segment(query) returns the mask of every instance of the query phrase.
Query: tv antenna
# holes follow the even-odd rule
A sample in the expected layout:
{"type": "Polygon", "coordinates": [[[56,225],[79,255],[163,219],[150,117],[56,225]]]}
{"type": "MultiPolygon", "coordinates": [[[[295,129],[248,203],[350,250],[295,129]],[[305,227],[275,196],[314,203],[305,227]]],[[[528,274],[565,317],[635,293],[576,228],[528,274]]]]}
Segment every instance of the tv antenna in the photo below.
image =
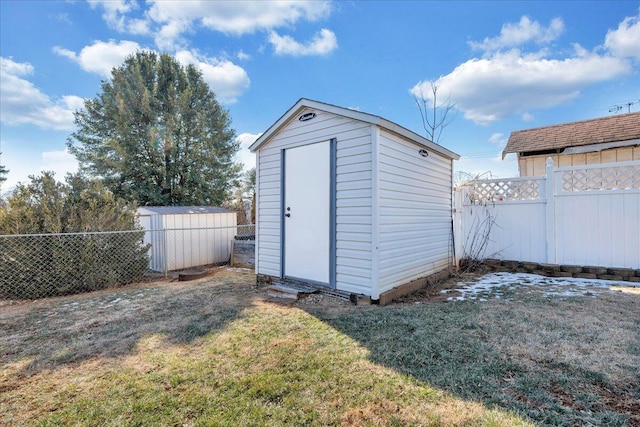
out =
{"type": "Polygon", "coordinates": [[[640,104],[640,100],[633,100],[635,101],[631,101],[624,103],[615,105],[609,109],[609,112],[612,113],[616,114],[622,110],[626,108],[628,113],[632,112],[631,111],[631,106],[635,105],[636,104],[640,104]]]}

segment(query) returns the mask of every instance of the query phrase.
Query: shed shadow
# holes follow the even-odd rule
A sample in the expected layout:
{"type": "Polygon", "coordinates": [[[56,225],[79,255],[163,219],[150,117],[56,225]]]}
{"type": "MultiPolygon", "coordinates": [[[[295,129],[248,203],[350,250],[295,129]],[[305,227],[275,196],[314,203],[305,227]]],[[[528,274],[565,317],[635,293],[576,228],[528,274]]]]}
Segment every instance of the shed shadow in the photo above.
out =
{"type": "MultiPolygon", "coordinates": [[[[511,313],[502,307],[499,314],[488,316],[492,321],[487,321],[487,310],[493,310],[490,303],[440,303],[394,304],[384,307],[353,307],[340,310],[323,305],[299,305],[306,311],[335,329],[357,341],[369,351],[371,361],[413,378],[463,400],[480,402],[489,408],[500,408],[529,418],[536,423],[559,425],[578,425],[589,423],[596,425],[640,425],[640,367],[623,381],[613,381],[605,369],[590,368],[565,362],[562,357],[541,356],[542,361],[518,359],[515,355],[519,346],[528,346],[527,336],[518,336],[518,332],[509,330],[509,326],[528,319],[517,318],[521,313],[511,313]]],[[[581,336],[569,325],[564,332],[579,341],[581,336]]],[[[559,304],[551,310],[565,310],[569,308],[559,304]]],[[[537,326],[537,319],[530,322],[533,331],[537,326]]],[[[626,354],[616,354],[611,357],[624,358],[626,354]]],[[[560,336],[555,331],[549,335],[560,336]]]]}
{"type": "Polygon", "coordinates": [[[15,374],[19,376],[32,375],[42,371],[67,366],[76,366],[92,358],[114,358],[135,354],[137,346],[144,338],[155,335],[162,336],[167,345],[180,345],[192,343],[212,332],[218,331],[238,318],[261,294],[255,289],[255,277],[249,270],[229,273],[222,268],[212,276],[195,282],[140,284],[86,294],[35,301],[15,306],[5,306],[0,316],[0,329],[4,332],[0,339],[0,365],[19,364],[20,368],[15,374]]]}

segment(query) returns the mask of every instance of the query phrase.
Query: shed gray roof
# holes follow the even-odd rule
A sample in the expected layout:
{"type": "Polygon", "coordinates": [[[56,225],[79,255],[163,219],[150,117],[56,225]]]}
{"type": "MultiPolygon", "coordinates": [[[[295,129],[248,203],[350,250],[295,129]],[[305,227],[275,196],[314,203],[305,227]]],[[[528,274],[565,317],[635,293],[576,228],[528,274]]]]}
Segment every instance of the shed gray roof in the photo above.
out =
{"type": "Polygon", "coordinates": [[[262,146],[268,142],[276,133],[286,125],[291,118],[297,116],[303,109],[307,108],[324,111],[379,126],[384,129],[402,136],[426,148],[428,148],[448,158],[458,160],[460,156],[455,153],[397,124],[383,118],[375,115],[304,98],[302,98],[295,104],[252,144],[249,148],[251,152],[256,152],[262,146]]]}
{"type": "Polygon", "coordinates": [[[200,214],[223,213],[233,213],[233,210],[211,206],[146,206],[138,208],[138,214],[200,214]]]}

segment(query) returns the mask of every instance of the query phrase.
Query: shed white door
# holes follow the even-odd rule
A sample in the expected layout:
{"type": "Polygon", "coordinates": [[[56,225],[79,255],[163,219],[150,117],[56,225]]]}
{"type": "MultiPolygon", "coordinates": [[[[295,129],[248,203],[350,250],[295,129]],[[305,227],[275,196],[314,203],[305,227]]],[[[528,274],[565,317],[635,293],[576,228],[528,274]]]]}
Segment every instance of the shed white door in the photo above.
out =
{"type": "Polygon", "coordinates": [[[284,233],[284,276],[308,280],[325,284],[329,284],[330,232],[330,141],[285,150],[284,233]]]}

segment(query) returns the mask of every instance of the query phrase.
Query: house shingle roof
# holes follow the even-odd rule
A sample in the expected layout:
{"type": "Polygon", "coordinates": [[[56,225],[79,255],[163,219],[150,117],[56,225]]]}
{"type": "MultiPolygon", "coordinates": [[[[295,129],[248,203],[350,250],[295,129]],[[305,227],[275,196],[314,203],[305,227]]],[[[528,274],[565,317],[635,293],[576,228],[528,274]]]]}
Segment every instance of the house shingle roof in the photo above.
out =
{"type": "Polygon", "coordinates": [[[640,138],[640,112],[635,112],[587,120],[549,126],[517,131],[512,132],[503,153],[503,157],[509,153],[519,153],[558,149],[569,147],[631,140],[640,138]]]}

